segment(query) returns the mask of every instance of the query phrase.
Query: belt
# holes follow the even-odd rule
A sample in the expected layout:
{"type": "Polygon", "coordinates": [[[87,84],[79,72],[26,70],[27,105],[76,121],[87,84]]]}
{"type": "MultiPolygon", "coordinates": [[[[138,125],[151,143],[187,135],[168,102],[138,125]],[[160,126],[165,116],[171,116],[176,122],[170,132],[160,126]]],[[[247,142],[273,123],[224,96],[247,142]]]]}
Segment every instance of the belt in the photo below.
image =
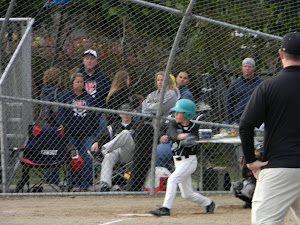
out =
{"type": "Polygon", "coordinates": [[[189,158],[191,156],[192,157],[196,157],[196,155],[186,155],[182,156],[174,155],[173,157],[175,161],[179,161],[189,158]]]}

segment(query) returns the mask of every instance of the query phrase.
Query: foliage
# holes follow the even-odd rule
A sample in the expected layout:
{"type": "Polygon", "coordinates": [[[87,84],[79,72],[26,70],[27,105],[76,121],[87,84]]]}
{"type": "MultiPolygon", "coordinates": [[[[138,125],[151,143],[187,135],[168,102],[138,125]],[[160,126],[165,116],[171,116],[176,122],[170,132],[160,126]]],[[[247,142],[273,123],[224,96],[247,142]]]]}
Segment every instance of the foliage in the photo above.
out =
{"type": "MultiPolygon", "coordinates": [[[[126,69],[132,76],[131,81],[140,84],[134,87],[134,91],[145,96],[152,90],[143,88],[149,86],[153,87],[153,75],[156,71],[165,69],[173,42],[182,18],[177,15],[122,0],[109,1],[105,0],[74,0],[64,6],[56,4],[49,8],[42,8],[47,1],[31,0],[18,1],[13,12],[13,17],[35,17],[35,23],[33,33],[33,61],[32,69],[34,78],[39,91],[41,77],[44,71],[52,65],[56,65],[63,69],[66,77],[68,77],[68,71],[81,63],[83,51],[89,48],[94,48],[99,54],[99,62],[101,69],[111,77],[120,69],[126,69]]],[[[203,75],[210,76],[212,80],[218,77],[228,87],[232,76],[240,73],[240,63],[244,57],[253,57],[257,62],[257,72],[276,74],[281,66],[276,56],[279,45],[278,41],[263,37],[226,26],[221,26],[213,22],[209,23],[203,20],[190,19],[181,39],[172,69],[172,73],[176,74],[179,70],[188,70],[196,81],[202,81],[203,75]]],[[[192,13],[216,21],[280,36],[299,27],[299,3],[294,1],[266,0],[245,1],[235,0],[204,0],[195,2],[192,13]]],[[[190,0],[147,0],[150,2],[185,12],[190,0]]],[[[8,7],[9,1],[1,0],[0,11],[4,12],[8,7]]],[[[191,84],[191,90],[197,90],[199,83],[191,84]]],[[[37,92],[34,96],[38,96],[37,92]]]]}

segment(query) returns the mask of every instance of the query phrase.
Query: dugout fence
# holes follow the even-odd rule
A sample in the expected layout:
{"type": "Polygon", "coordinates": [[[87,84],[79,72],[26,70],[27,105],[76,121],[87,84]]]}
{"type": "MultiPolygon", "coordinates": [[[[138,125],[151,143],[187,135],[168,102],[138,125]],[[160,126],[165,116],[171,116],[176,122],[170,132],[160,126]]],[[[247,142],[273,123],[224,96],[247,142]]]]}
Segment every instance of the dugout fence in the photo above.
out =
{"type": "MultiPolygon", "coordinates": [[[[198,114],[203,114],[205,119],[198,122],[202,128],[212,128],[214,134],[218,133],[221,127],[237,128],[237,125],[223,124],[226,119],[226,95],[231,82],[241,75],[241,63],[244,58],[251,57],[256,61],[256,73],[265,79],[275,76],[282,67],[277,52],[283,34],[299,29],[299,3],[287,1],[262,1],[258,2],[220,1],[146,1],[132,0],[108,2],[100,0],[88,1],[36,1],[19,3],[13,8],[11,21],[6,25],[1,46],[1,148],[2,192],[8,195],[19,171],[17,159],[9,155],[8,148],[24,145],[26,127],[33,122],[43,124],[41,113],[42,105],[49,106],[70,107],[110,114],[119,114],[120,111],[104,108],[89,108],[39,100],[43,84],[44,72],[53,66],[60,68],[62,80],[61,87],[65,91],[69,86],[70,72],[80,68],[83,58],[83,52],[89,49],[95,49],[98,55],[98,66],[112,81],[117,71],[126,70],[130,75],[129,96],[140,95],[145,98],[155,89],[154,80],[155,73],[162,70],[175,76],[181,71],[187,71],[190,76],[189,88],[195,99],[198,114]]],[[[234,144],[205,144],[203,153],[205,158],[205,168],[214,167],[226,167],[233,182],[240,178],[234,144]]],[[[156,155],[156,146],[159,142],[160,130],[161,104],[156,115],[130,113],[133,115],[156,120],[151,164],[153,180],[156,155]]],[[[4,16],[8,7],[7,3],[1,6],[0,10],[4,16]]],[[[163,92],[168,81],[164,81],[163,92]]],[[[153,185],[151,195],[155,191],[153,185]]]]}

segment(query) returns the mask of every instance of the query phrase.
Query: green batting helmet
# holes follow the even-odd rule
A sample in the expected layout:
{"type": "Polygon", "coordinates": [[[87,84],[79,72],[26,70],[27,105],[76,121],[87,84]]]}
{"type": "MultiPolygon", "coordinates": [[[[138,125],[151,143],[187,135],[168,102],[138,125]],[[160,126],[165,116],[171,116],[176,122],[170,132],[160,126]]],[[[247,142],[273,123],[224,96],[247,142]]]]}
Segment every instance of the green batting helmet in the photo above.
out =
{"type": "Polygon", "coordinates": [[[194,117],[196,109],[196,106],[194,102],[188,99],[182,99],[178,101],[177,102],[175,106],[176,107],[171,108],[172,111],[180,112],[184,112],[184,118],[188,120],[192,119],[194,117]]]}

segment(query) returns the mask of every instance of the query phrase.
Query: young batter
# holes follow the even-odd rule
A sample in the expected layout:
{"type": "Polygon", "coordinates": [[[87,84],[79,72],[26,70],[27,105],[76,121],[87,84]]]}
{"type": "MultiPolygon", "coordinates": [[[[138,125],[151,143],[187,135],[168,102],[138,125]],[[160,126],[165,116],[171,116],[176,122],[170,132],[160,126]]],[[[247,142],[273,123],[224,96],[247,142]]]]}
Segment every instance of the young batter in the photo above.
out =
{"type": "Polygon", "coordinates": [[[198,135],[199,125],[196,124],[190,121],[194,116],[196,107],[193,101],[186,99],[180,99],[171,110],[176,112],[175,115],[176,122],[172,122],[167,132],[168,137],[172,140],[172,145],[173,159],[175,163],[175,170],[168,179],[166,193],[163,205],[159,208],[148,212],[157,216],[169,216],[172,205],[176,195],[177,187],[178,185],[181,192],[181,196],[186,199],[194,202],[201,206],[206,206],[206,213],[212,214],[217,210],[217,205],[210,199],[201,195],[193,190],[191,174],[196,170],[197,166],[196,146],[192,146],[192,142],[187,143],[188,140],[194,138],[198,139],[198,135]]]}

